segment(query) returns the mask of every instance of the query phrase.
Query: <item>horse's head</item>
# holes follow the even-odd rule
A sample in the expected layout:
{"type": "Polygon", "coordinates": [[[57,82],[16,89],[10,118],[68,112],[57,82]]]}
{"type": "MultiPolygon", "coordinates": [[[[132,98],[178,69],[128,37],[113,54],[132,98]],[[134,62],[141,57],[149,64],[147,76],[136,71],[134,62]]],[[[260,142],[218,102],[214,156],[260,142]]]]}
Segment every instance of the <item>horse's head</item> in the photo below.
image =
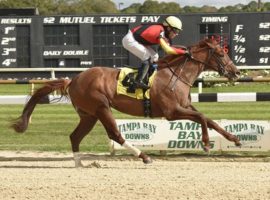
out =
{"type": "Polygon", "coordinates": [[[226,77],[230,80],[237,78],[239,74],[240,76],[240,72],[229,57],[215,40],[207,39],[204,40],[202,40],[199,44],[199,49],[204,49],[208,51],[206,60],[205,60],[201,62],[200,57],[193,58],[198,61],[199,61],[205,65],[205,70],[213,70],[218,72],[221,76],[225,76],[226,77]]]}

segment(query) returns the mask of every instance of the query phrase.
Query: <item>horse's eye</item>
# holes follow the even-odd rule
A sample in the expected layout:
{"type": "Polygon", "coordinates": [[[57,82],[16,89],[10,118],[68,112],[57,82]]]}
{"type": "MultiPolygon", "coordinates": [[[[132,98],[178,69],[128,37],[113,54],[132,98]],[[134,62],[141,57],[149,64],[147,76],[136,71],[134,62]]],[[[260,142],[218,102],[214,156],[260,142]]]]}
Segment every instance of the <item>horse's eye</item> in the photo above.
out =
{"type": "Polygon", "coordinates": [[[221,57],[224,57],[225,53],[223,50],[223,49],[219,50],[215,52],[221,57]]]}

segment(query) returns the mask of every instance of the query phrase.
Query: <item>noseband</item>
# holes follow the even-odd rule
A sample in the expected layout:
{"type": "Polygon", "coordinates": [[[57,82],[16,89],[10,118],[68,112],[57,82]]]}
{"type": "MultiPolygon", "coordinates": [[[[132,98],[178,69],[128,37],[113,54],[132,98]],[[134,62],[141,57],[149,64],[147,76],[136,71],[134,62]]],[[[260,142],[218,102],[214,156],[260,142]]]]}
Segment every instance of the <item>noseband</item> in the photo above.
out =
{"type": "Polygon", "coordinates": [[[226,67],[234,63],[230,60],[228,63],[224,64],[220,57],[215,54],[213,54],[214,58],[215,58],[218,65],[218,69],[219,75],[224,76],[225,76],[229,73],[225,70],[226,68],[226,67]]]}

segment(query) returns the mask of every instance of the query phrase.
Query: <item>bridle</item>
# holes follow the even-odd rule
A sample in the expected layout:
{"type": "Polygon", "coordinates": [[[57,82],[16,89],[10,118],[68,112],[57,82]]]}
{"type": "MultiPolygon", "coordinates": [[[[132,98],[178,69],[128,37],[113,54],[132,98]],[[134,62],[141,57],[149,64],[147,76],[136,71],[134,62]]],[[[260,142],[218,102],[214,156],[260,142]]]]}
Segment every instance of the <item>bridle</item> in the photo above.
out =
{"type": "MultiPolygon", "coordinates": [[[[216,69],[217,67],[219,75],[224,76],[225,76],[229,73],[225,70],[227,66],[233,63],[234,62],[230,61],[227,63],[223,63],[223,62],[220,56],[218,56],[215,52],[217,48],[217,47],[214,48],[209,48],[208,53],[208,57],[206,60],[206,62],[193,57],[186,57],[185,61],[182,64],[181,62],[177,68],[177,69],[180,68],[180,72],[178,73],[174,72],[177,70],[173,70],[170,66],[170,63],[172,63],[176,60],[174,60],[169,63],[167,63],[169,69],[176,78],[171,89],[173,91],[176,84],[177,80],[180,80],[187,85],[191,87],[192,87],[193,83],[189,83],[189,81],[185,80],[181,75],[181,73],[186,64],[187,61],[189,60],[197,62],[201,64],[202,66],[200,67],[206,66],[211,67],[209,68],[216,69]],[[210,65],[209,62],[213,56],[217,64],[217,66],[210,65]]],[[[196,52],[198,52],[205,49],[203,48],[198,51],[196,52]]]]}
{"type": "Polygon", "coordinates": [[[200,63],[213,69],[213,68],[217,68],[218,70],[219,75],[222,76],[226,76],[228,72],[225,70],[227,66],[232,64],[233,62],[231,60],[227,63],[223,63],[223,62],[220,56],[218,56],[215,52],[217,48],[217,47],[213,48],[209,48],[207,61],[206,62],[202,61],[199,60],[193,57],[190,58],[190,59],[200,63]],[[214,57],[215,61],[217,62],[217,66],[213,66],[209,64],[209,62],[212,57],[214,57]]]}

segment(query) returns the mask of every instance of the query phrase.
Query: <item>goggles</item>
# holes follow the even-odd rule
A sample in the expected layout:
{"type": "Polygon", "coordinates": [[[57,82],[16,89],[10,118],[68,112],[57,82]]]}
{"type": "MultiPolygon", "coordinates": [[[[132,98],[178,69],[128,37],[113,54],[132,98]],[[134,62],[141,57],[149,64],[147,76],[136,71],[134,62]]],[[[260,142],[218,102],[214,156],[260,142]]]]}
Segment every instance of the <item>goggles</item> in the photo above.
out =
{"type": "Polygon", "coordinates": [[[182,31],[176,28],[172,27],[171,26],[172,31],[177,35],[182,31]]]}

